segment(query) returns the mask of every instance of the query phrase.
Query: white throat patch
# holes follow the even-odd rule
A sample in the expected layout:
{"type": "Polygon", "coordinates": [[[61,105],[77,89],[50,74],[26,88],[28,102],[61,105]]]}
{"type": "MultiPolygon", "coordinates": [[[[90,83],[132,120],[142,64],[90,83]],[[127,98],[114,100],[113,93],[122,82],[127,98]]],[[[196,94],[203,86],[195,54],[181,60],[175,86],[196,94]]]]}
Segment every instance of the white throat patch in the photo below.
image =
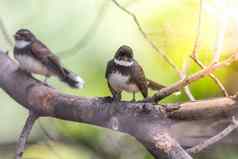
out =
{"type": "Polygon", "coordinates": [[[15,48],[24,48],[32,43],[24,40],[16,40],[15,46],[17,47],[15,48]]]}
{"type": "Polygon", "coordinates": [[[114,59],[114,62],[119,65],[123,66],[128,67],[134,64],[134,63],[132,60],[131,62],[127,61],[120,60],[114,59]]]}

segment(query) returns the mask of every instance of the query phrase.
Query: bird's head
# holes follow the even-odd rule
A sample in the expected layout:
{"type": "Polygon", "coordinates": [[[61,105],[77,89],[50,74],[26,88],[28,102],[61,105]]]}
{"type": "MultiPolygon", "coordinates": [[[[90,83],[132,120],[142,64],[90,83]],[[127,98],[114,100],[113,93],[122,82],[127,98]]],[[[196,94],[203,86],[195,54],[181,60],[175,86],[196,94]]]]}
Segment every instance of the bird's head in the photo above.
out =
{"type": "Polygon", "coordinates": [[[128,46],[124,45],[120,47],[117,51],[114,57],[114,62],[119,65],[126,66],[130,66],[132,65],[134,61],[133,60],[133,50],[128,46]]]}
{"type": "Polygon", "coordinates": [[[34,35],[30,30],[26,29],[21,29],[19,30],[15,33],[14,38],[16,43],[16,47],[19,48],[23,48],[27,46],[36,40],[35,36],[34,35]]]}

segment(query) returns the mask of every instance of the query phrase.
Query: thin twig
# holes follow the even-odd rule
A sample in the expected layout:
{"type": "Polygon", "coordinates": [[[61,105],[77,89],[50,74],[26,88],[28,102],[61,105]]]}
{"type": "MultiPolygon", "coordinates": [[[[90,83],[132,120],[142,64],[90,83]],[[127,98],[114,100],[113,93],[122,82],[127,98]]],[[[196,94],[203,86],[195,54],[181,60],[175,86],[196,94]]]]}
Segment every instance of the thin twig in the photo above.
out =
{"type": "Polygon", "coordinates": [[[29,136],[33,126],[38,117],[39,116],[35,113],[31,111],[30,111],[25,124],[20,136],[18,142],[16,153],[16,159],[21,159],[22,156],[25,149],[27,140],[29,136]]]}
{"type": "Polygon", "coordinates": [[[156,102],[180,90],[194,81],[196,81],[210,74],[214,71],[218,69],[223,67],[228,66],[232,63],[236,61],[237,61],[238,57],[238,53],[235,53],[230,56],[230,57],[225,60],[218,63],[210,64],[212,65],[208,66],[194,74],[190,76],[183,80],[181,80],[175,83],[170,86],[163,88],[157,92],[154,96],[146,99],[143,101],[149,102],[154,101],[152,102],[156,102]]]}
{"type": "MultiPolygon", "coordinates": [[[[186,76],[187,72],[187,71],[189,67],[189,62],[191,61],[187,60],[184,60],[183,69],[180,74],[180,79],[183,80],[185,79],[187,75],[186,76]]],[[[191,101],[195,101],[195,99],[191,92],[190,88],[188,87],[190,86],[185,86],[184,89],[184,91],[187,96],[191,101]]]]}
{"type": "Polygon", "coordinates": [[[212,145],[216,143],[228,135],[233,131],[238,128],[238,122],[235,118],[235,116],[233,116],[232,119],[232,123],[221,132],[215,136],[214,136],[211,138],[193,147],[189,149],[187,149],[187,152],[191,154],[199,153],[200,152],[211,145],[212,145]]]}
{"type": "Polygon", "coordinates": [[[86,47],[89,43],[88,42],[92,39],[96,32],[104,17],[107,10],[108,4],[108,0],[105,0],[103,4],[102,4],[94,21],[90,26],[88,30],[83,36],[74,46],[70,48],[59,52],[58,55],[63,57],[67,57],[72,56],[72,55],[77,53],[78,52],[82,49],[86,47]]]}
{"type": "Polygon", "coordinates": [[[11,39],[10,35],[9,35],[7,30],[4,24],[2,19],[0,17],[0,29],[6,42],[7,42],[9,46],[13,47],[14,45],[13,41],[11,39]]]}
{"type": "MultiPolygon", "coordinates": [[[[212,73],[209,74],[209,75],[214,82],[215,82],[222,92],[224,96],[228,97],[229,95],[227,91],[220,80],[212,73]]],[[[191,57],[193,60],[200,68],[205,69],[206,66],[197,58],[192,56],[191,57]]]]}
{"type": "Polygon", "coordinates": [[[155,51],[160,54],[165,61],[175,70],[178,75],[180,75],[180,71],[179,70],[172,60],[168,57],[164,51],[156,46],[154,42],[151,40],[143,29],[136,15],[128,10],[124,7],[116,0],[112,0],[115,5],[123,11],[132,17],[139,31],[147,42],[148,42],[155,51]]]}
{"type": "MultiPolygon", "coordinates": [[[[198,20],[197,29],[197,34],[195,40],[193,49],[191,57],[196,64],[201,68],[204,69],[205,67],[205,66],[198,58],[198,52],[200,41],[199,43],[200,39],[201,30],[202,16],[203,0],[200,0],[199,16],[198,20]]],[[[208,75],[211,77],[211,78],[221,90],[224,95],[225,96],[229,96],[229,95],[222,83],[212,72],[211,74],[208,75]]],[[[216,52],[215,50],[216,54],[219,53],[217,49],[216,52]]],[[[218,58],[218,55],[216,55],[216,58],[218,58]]]]}

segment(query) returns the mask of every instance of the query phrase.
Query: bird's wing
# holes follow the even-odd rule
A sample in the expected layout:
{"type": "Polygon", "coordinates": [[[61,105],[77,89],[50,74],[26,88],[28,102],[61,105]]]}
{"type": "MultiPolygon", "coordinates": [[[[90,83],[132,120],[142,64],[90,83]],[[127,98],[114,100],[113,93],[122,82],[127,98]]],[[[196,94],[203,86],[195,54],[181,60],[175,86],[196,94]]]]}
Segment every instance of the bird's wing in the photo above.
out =
{"type": "Polygon", "coordinates": [[[148,96],[148,92],[147,83],[144,72],[141,66],[135,61],[133,65],[131,67],[131,80],[136,83],[137,86],[145,98],[146,97],[148,96]]]}
{"type": "Polygon", "coordinates": [[[43,64],[50,69],[54,71],[58,74],[62,74],[63,73],[64,75],[63,67],[61,65],[59,60],[56,55],[53,54],[45,45],[38,41],[32,44],[32,51],[31,51],[34,57],[37,59],[43,64]]]}
{"type": "Polygon", "coordinates": [[[114,66],[113,60],[110,60],[107,64],[106,68],[105,77],[106,78],[108,79],[109,78],[109,74],[112,73],[112,68],[114,67],[113,64],[114,66]]]}
{"type": "Polygon", "coordinates": [[[111,74],[114,66],[114,64],[113,60],[111,60],[107,63],[105,77],[107,80],[108,87],[113,96],[114,97],[118,95],[119,95],[119,101],[121,97],[120,93],[121,94],[120,92],[116,92],[110,84],[109,81],[109,74],[111,74]]]}

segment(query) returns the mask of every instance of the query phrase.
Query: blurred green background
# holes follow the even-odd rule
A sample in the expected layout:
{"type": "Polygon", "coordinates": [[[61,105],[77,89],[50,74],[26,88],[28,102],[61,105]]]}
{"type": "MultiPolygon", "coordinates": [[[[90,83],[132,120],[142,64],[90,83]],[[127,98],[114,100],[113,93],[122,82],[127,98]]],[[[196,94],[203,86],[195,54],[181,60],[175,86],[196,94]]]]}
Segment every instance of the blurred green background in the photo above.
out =
{"type": "MultiPolygon", "coordinates": [[[[63,92],[83,96],[110,96],[104,77],[106,62],[112,58],[115,52],[120,46],[125,44],[132,47],[136,58],[143,67],[147,76],[166,85],[171,84],[180,79],[176,73],[147,42],[143,37],[131,17],[121,10],[110,0],[43,0],[39,1],[21,0],[0,0],[0,17],[11,37],[20,28],[27,28],[33,31],[39,39],[43,41],[51,50],[61,58],[61,62],[69,69],[81,75],[86,81],[86,87],[81,90],[73,90],[54,78],[49,79],[49,83],[63,92]]],[[[63,121],[49,118],[41,118],[34,127],[24,158],[33,159],[149,159],[153,158],[135,139],[127,135],[89,125],[63,121]],[[52,139],[46,136],[45,129],[52,139]]],[[[118,0],[118,2],[132,12],[136,14],[141,25],[151,40],[169,56],[181,70],[185,61],[188,61],[192,51],[196,34],[199,8],[199,0],[118,0]]],[[[204,0],[202,12],[202,21],[199,57],[206,65],[210,63],[214,49],[216,34],[219,25],[218,21],[220,17],[224,17],[226,25],[224,32],[224,40],[221,47],[223,60],[237,49],[238,33],[238,0],[204,0]]],[[[1,103],[0,120],[0,159],[14,159],[15,145],[26,118],[27,111],[10,98],[1,89],[0,98],[1,103]]],[[[201,99],[222,96],[221,92],[210,78],[205,78],[192,84],[190,88],[196,99],[201,99]]],[[[196,157],[197,158],[222,159],[236,159],[238,155],[236,146],[226,146],[220,145],[196,157]]],[[[216,74],[230,93],[235,93],[238,88],[236,84],[238,65],[234,63],[231,67],[217,71],[216,74]]],[[[172,95],[161,102],[171,102],[188,101],[187,97],[183,93],[177,96],[172,95]]],[[[0,47],[11,52],[12,48],[6,41],[2,33],[0,36],[0,47]]],[[[199,67],[190,61],[188,74],[198,71],[199,67]]],[[[123,94],[125,100],[130,99],[131,95],[123,94]]],[[[136,98],[141,98],[139,93],[136,98]]]]}

